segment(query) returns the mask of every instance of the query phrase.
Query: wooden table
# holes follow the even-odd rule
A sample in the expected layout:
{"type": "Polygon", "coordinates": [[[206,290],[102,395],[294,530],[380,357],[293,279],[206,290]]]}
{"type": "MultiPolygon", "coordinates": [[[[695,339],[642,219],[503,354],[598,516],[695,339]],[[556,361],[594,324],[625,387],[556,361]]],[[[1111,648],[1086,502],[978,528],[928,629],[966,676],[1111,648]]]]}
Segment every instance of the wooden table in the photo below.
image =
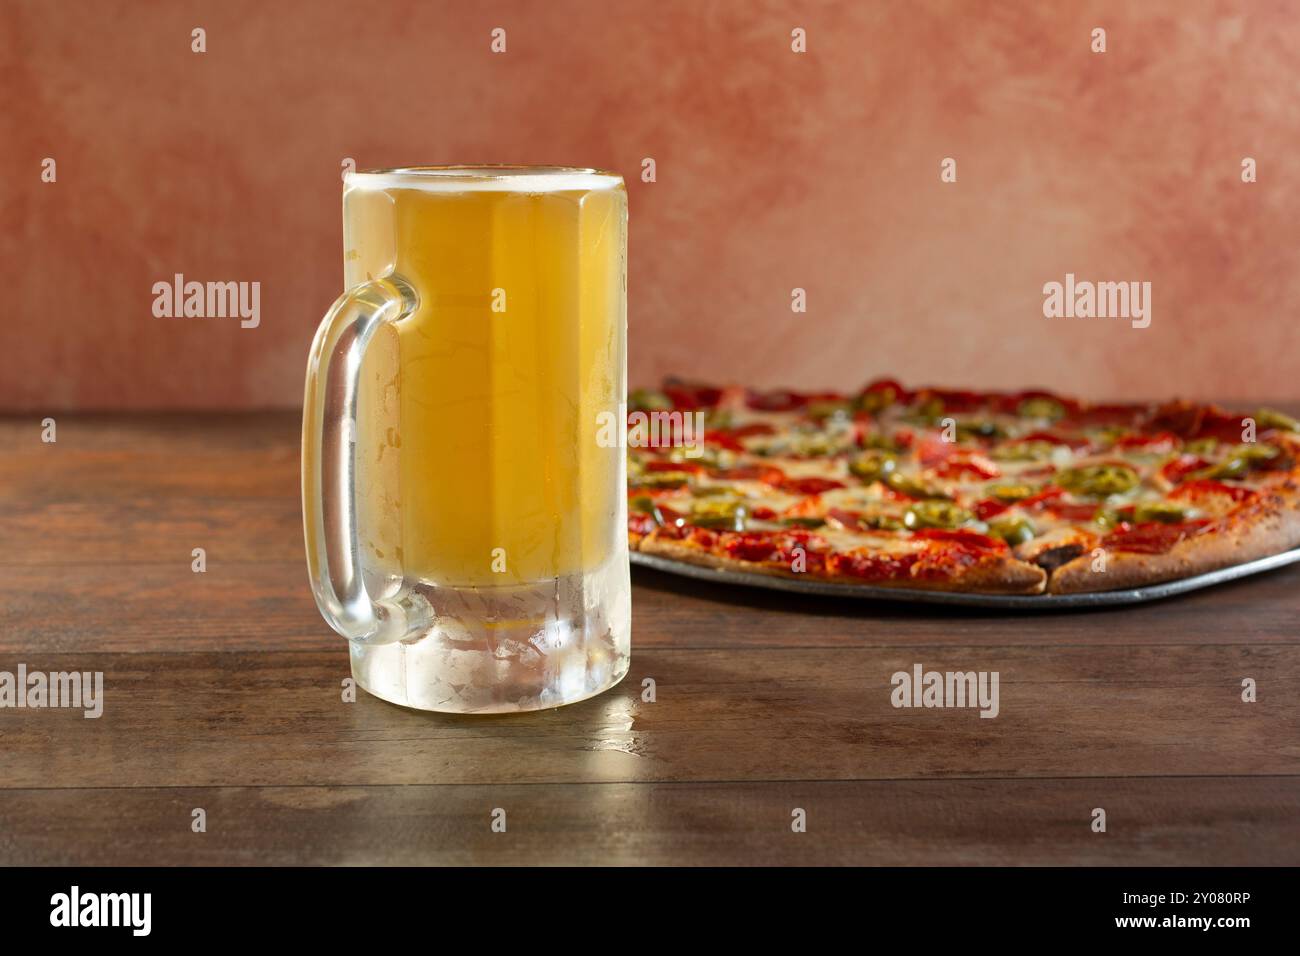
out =
{"type": "Polygon", "coordinates": [[[298,498],[298,415],[280,412],[254,415],[57,416],[57,443],[42,443],[40,414],[0,421],[0,669],[103,671],[106,688],[102,718],[67,710],[0,709],[0,864],[475,863],[1300,864],[1300,649],[1297,640],[1299,567],[1145,606],[1052,616],[826,601],[710,585],[634,570],[634,654],[630,676],[614,691],[580,705],[526,716],[459,718],[403,710],[365,695],[343,702],[347,649],[318,616],[307,587],[298,498]],[[998,670],[1001,715],[982,720],[974,710],[897,710],[890,706],[890,674],[917,664],[936,670],[998,670]],[[1244,677],[1258,682],[1258,703],[1241,701],[1244,677]],[[205,548],[207,572],[192,572],[192,549],[205,548]],[[1106,810],[1106,833],[1092,832],[1093,808],[1106,810]],[[806,811],[806,833],[791,831],[794,808],[806,811]],[[506,833],[491,830],[494,809],[506,810],[506,833]],[[655,679],[656,702],[641,700],[644,678],[655,679]],[[206,833],[192,830],[195,808],[206,811],[206,833]]]}

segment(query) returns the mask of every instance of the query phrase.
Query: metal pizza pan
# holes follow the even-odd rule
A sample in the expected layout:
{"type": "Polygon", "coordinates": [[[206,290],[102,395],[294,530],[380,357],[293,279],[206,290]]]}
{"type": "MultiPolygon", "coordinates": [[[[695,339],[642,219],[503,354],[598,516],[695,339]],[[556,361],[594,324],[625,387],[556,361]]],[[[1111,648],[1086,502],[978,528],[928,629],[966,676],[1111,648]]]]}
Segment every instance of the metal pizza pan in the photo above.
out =
{"type": "Polygon", "coordinates": [[[1188,578],[1132,588],[1064,595],[997,595],[915,590],[835,583],[704,567],[649,554],[631,553],[631,563],[694,579],[788,592],[843,598],[987,608],[1031,610],[1060,610],[1128,605],[1158,600],[1271,570],[1300,561],[1300,548],[1188,578]]]}

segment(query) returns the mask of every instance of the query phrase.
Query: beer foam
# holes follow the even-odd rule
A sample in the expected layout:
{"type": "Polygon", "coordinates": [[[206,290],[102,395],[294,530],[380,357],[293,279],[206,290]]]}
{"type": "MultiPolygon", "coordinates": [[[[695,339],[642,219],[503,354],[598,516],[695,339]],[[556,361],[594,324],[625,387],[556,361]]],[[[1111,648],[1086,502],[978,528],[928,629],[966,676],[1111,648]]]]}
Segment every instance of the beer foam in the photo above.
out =
{"type": "Polygon", "coordinates": [[[556,167],[485,166],[481,167],[412,167],[347,173],[344,188],[384,190],[391,189],[415,189],[424,191],[453,193],[472,192],[507,192],[536,193],[562,191],[592,191],[617,188],[622,185],[622,178],[616,174],[594,169],[556,167]]]}

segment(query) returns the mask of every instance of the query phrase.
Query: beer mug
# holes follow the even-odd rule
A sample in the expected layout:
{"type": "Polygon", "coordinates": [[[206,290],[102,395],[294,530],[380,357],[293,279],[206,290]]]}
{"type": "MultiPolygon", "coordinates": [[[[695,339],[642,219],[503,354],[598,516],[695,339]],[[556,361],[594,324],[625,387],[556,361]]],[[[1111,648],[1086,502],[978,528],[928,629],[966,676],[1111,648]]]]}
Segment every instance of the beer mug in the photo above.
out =
{"type": "Polygon", "coordinates": [[[406,707],[454,713],[498,713],[554,707],[597,695],[624,677],[630,661],[630,598],[625,486],[626,192],[620,176],[592,169],[490,166],[405,168],[347,174],[343,199],[345,291],[320,323],[308,359],[304,409],[302,475],[306,551],[316,604],[329,624],[349,641],[353,677],[370,694],[406,707]]]}

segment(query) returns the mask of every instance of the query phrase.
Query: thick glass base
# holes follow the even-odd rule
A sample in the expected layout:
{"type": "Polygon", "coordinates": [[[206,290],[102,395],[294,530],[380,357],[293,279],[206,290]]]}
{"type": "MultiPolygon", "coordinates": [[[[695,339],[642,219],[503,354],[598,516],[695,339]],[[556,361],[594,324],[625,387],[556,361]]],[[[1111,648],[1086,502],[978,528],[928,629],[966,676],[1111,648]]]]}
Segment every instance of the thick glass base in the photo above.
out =
{"type": "Polygon", "coordinates": [[[626,675],[630,661],[630,582],[626,556],[590,573],[564,576],[536,585],[493,588],[443,587],[425,583],[413,585],[413,597],[427,601],[434,624],[407,641],[375,645],[350,642],[352,674],[362,688],[381,699],[407,707],[447,713],[504,713],[552,708],[589,698],[615,685],[626,675]]]}

